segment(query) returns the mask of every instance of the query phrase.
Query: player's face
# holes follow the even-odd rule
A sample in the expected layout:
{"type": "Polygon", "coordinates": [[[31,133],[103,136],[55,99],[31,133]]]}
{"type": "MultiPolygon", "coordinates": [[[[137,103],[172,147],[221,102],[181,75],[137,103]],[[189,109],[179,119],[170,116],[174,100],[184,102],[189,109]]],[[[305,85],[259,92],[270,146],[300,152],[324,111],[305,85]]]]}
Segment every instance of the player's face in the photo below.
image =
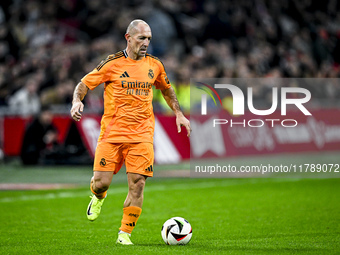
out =
{"type": "Polygon", "coordinates": [[[149,26],[145,24],[139,24],[136,30],[136,32],[131,35],[128,41],[129,46],[134,56],[138,59],[145,57],[146,53],[152,37],[151,30],[149,26]]]}

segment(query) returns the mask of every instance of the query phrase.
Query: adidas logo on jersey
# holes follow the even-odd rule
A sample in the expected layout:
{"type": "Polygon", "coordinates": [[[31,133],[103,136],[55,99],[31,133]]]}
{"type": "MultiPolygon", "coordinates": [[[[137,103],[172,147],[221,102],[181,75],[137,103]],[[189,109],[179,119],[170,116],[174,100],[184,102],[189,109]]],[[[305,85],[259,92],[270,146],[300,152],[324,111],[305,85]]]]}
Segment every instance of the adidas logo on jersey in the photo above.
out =
{"type": "Polygon", "coordinates": [[[120,76],[120,78],[129,77],[130,77],[126,71],[120,76]]]}
{"type": "Polygon", "coordinates": [[[151,164],[149,167],[145,169],[146,170],[144,171],[153,172],[153,168],[151,164]]]}

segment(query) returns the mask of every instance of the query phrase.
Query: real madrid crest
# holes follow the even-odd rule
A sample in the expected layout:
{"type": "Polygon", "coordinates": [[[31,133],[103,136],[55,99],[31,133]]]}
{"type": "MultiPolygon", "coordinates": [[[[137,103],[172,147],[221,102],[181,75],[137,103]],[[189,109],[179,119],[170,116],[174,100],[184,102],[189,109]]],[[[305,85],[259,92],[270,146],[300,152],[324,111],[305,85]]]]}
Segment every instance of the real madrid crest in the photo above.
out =
{"type": "Polygon", "coordinates": [[[106,165],[106,161],[105,158],[102,158],[100,162],[100,164],[102,167],[106,165]]]}
{"type": "Polygon", "coordinates": [[[148,77],[151,79],[153,79],[154,78],[154,74],[152,69],[149,69],[148,77]]]}

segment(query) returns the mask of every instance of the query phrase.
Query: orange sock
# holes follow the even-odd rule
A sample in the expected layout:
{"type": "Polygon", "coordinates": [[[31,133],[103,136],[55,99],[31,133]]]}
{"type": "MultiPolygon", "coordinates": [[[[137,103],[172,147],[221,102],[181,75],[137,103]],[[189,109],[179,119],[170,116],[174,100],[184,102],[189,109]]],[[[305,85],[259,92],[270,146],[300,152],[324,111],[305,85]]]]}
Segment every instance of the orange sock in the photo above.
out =
{"type": "Polygon", "coordinates": [[[139,207],[134,206],[131,206],[123,208],[123,217],[121,222],[121,226],[119,229],[124,232],[131,233],[134,228],[136,225],[138,219],[142,211],[143,210],[139,207]]]}
{"type": "Polygon", "coordinates": [[[99,199],[102,199],[106,197],[107,193],[107,191],[101,192],[103,193],[98,193],[94,192],[93,188],[92,187],[92,179],[91,181],[90,188],[92,193],[99,199]]]}

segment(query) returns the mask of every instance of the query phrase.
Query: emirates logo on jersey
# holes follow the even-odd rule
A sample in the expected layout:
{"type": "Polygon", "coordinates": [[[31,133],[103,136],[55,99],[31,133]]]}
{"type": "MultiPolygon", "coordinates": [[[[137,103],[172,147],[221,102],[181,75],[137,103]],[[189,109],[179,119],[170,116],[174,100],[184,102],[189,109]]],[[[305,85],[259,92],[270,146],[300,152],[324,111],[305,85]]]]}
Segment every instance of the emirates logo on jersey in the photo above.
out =
{"type": "Polygon", "coordinates": [[[154,78],[154,74],[152,69],[149,69],[148,77],[151,79],[153,79],[154,78]]]}

